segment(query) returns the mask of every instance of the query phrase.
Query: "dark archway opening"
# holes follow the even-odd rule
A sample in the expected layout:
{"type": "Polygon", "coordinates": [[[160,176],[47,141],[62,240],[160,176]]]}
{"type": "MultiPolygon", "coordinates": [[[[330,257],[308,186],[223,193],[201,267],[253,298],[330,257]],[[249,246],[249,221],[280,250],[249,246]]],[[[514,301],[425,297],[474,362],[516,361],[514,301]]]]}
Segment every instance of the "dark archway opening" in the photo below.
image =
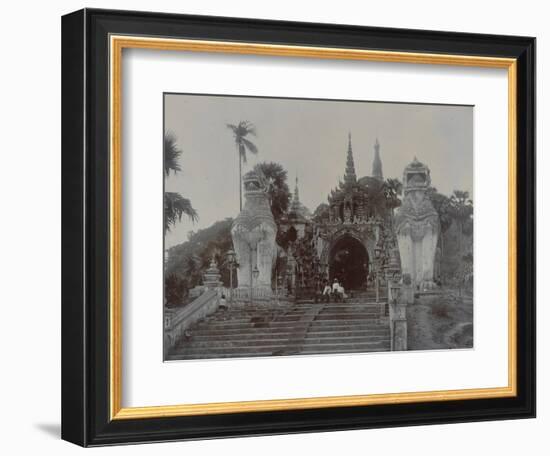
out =
{"type": "Polygon", "coordinates": [[[330,278],[331,284],[336,277],[341,282],[346,290],[356,290],[363,289],[366,281],[369,262],[367,250],[361,242],[350,236],[346,236],[341,238],[332,246],[329,259],[330,270],[330,278]]]}

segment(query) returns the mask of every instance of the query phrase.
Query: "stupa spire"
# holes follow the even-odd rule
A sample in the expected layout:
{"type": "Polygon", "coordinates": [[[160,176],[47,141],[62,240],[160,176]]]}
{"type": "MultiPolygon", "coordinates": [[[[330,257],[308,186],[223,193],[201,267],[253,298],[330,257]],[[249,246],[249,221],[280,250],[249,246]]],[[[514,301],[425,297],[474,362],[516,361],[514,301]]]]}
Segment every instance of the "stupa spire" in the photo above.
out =
{"type": "Polygon", "coordinates": [[[298,177],[296,174],[295,182],[295,186],[293,198],[291,204],[291,211],[296,212],[300,210],[301,205],[299,197],[299,189],[298,184],[299,182],[298,177]]]}
{"type": "Polygon", "coordinates": [[[383,180],[382,162],[380,158],[380,144],[378,140],[378,138],[377,137],[374,146],[375,153],[372,168],[372,177],[377,178],[375,179],[383,180]]]}
{"type": "Polygon", "coordinates": [[[356,183],[357,178],[356,177],[353,155],[352,146],[351,136],[351,132],[349,132],[348,137],[348,145],[346,162],[346,166],[344,178],[344,184],[352,184],[356,183]]]}

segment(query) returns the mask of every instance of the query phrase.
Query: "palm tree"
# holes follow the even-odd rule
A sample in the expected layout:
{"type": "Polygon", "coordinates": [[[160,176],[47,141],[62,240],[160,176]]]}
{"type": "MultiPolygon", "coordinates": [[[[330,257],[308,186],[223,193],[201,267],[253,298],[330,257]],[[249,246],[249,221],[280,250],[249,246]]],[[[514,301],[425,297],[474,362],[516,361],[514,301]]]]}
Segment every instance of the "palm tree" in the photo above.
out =
{"type": "Polygon", "coordinates": [[[181,221],[183,215],[187,215],[192,222],[198,221],[198,215],[196,211],[192,206],[190,200],[181,196],[179,193],[173,192],[164,192],[164,212],[165,216],[164,221],[164,232],[170,231],[170,227],[175,225],[177,221],[181,221]]]}
{"type": "Polygon", "coordinates": [[[438,192],[436,187],[429,187],[426,193],[439,217],[439,225],[440,229],[439,234],[438,241],[440,245],[441,253],[442,258],[444,255],[444,235],[451,226],[453,221],[453,216],[450,198],[438,192]]]}
{"type": "Polygon", "coordinates": [[[373,215],[377,216],[381,216],[386,213],[385,210],[391,206],[390,202],[390,198],[388,194],[388,188],[385,182],[374,180],[368,187],[367,193],[369,201],[370,206],[375,209],[373,215]]]}
{"type": "Polygon", "coordinates": [[[401,201],[398,197],[402,195],[403,190],[403,186],[400,180],[396,178],[390,178],[385,181],[385,194],[387,201],[388,205],[391,209],[393,217],[394,213],[394,208],[401,206],[401,201]]]}
{"type": "Polygon", "coordinates": [[[441,234],[445,233],[449,229],[452,224],[453,218],[453,211],[451,205],[451,199],[443,194],[439,193],[435,187],[429,187],[426,193],[428,197],[431,201],[434,208],[439,215],[440,227],[441,234]]]}
{"type": "Polygon", "coordinates": [[[255,126],[250,121],[240,121],[238,125],[229,124],[225,125],[233,132],[235,146],[236,146],[239,159],[239,186],[240,210],[242,210],[242,162],[247,163],[247,157],[246,152],[248,151],[253,154],[257,154],[258,152],[257,146],[246,137],[249,135],[256,136],[255,126]]]}
{"type": "Polygon", "coordinates": [[[187,285],[189,289],[194,287],[199,284],[201,277],[202,273],[201,268],[201,259],[198,254],[190,253],[184,258],[183,263],[183,273],[186,279],[187,285]]]}
{"type": "Polygon", "coordinates": [[[172,170],[175,174],[181,171],[181,168],[179,164],[179,159],[182,153],[182,151],[178,148],[176,139],[173,133],[169,132],[164,135],[164,172],[167,178],[172,170]]]}
{"type": "Polygon", "coordinates": [[[279,225],[281,217],[287,212],[290,203],[291,195],[287,182],[287,172],[280,164],[273,162],[263,162],[256,165],[255,169],[262,179],[265,179],[266,191],[270,201],[270,206],[275,222],[279,225]]]}
{"type": "MultiPolygon", "coordinates": [[[[183,214],[187,215],[193,223],[198,219],[198,215],[195,209],[193,208],[190,200],[175,192],[164,192],[164,232],[170,231],[170,227],[175,225],[177,221],[181,221],[183,214]]],[[[167,178],[172,171],[175,174],[182,171],[179,161],[182,151],[178,148],[176,139],[173,134],[168,132],[164,137],[164,173],[167,178]]]]}
{"type": "Polygon", "coordinates": [[[454,190],[450,200],[451,211],[453,218],[457,221],[459,228],[459,249],[462,253],[462,237],[467,232],[470,220],[473,214],[473,203],[469,196],[469,192],[466,191],[454,190]]]}

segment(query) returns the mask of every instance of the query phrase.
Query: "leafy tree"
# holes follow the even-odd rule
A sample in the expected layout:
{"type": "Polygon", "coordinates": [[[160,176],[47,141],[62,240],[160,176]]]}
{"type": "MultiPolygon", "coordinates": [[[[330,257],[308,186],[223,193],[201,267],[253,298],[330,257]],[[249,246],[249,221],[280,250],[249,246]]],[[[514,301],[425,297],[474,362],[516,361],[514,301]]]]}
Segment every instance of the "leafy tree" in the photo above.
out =
{"type": "Polygon", "coordinates": [[[460,249],[462,250],[463,235],[465,235],[473,226],[472,222],[473,210],[473,203],[467,191],[454,190],[450,200],[451,214],[458,224],[460,229],[459,244],[460,249]]]}
{"type": "Polygon", "coordinates": [[[179,158],[181,157],[182,151],[178,148],[176,139],[173,133],[169,132],[164,135],[164,172],[167,177],[171,171],[175,174],[181,171],[181,168],[179,164],[179,158]]]}
{"type": "Polygon", "coordinates": [[[187,294],[187,288],[186,281],[174,273],[165,278],[165,298],[167,307],[172,307],[177,306],[183,304],[184,301],[187,294]]]}
{"type": "Polygon", "coordinates": [[[182,273],[186,280],[187,288],[190,289],[200,284],[202,277],[202,262],[201,258],[198,254],[190,253],[184,257],[183,262],[182,273]]]}
{"type": "Polygon", "coordinates": [[[165,192],[164,197],[164,229],[165,233],[170,230],[170,227],[175,225],[177,221],[181,221],[183,214],[187,215],[193,222],[198,219],[198,215],[196,211],[192,206],[190,200],[181,196],[179,193],[173,192],[165,192]]]}
{"type": "Polygon", "coordinates": [[[291,195],[287,182],[287,172],[280,164],[273,162],[264,162],[256,165],[255,170],[262,175],[266,182],[267,186],[267,193],[269,197],[271,210],[276,223],[279,225],[281,217],[288,211],[291,195]]]}
{"type": "Polygon", "coordinates": [[[430,199],[434,208],[438,214],[440,224],[439,243],[442,257],[444,255],[445,243],[445,234],[451,226],[453,222],[453,217],[451,209],[451,203],[450,198],[438,192],[435,187],[428,187],[427,195],[430,199]]]}
{"type": "MultiPolygon", "coordinates": [[[[164,192],[164,233],[168,232],[172,226],[175,226],[176,222],[181,221],[183,215],[187,215],[194,223],[198,218],[198,213],[192,206],[191,201],[180,194],[175,192],[164,192]]],[[[175,174],[182,171],[179,161],[182,153],[178,147],[175,136],[171,133],[166,133],[164,137],[164,173],[167,178],[172,171],[175,174]]]]}
{"type": "Polygon", "coordinates": [[[456,272],[455,279],[459,292],[459,296],[462,297],[462,293],[465,288],[471,292],[473,289],[473,282],[474,278],[473,273],[473,255],[470,253],[462,256],[461,263],[459,267],[456,272]]]}
{"type": "Polygon", "coordinates": [[[431,201],[435,209],[439,216],[441,233],[445,233],[449,228],[453,221],[453,215],[451,206],[451,202],[450,198],[438,192],[435,187],[430,187],[427,192],[427,194],[431,201]]]}
{"type": "Polygon", "coordinates": [[[256,137],[256,130],[254,125],[248,121],[240,121],[237,125],[231,124],[226,125],[233,133],[234,143],[236,147],[239,161],[239,186],[240,210],[242,210],[242,162],[247,163],[247,151],[253,154],[258,154],[258,147],[246,137],[250,135],[256,137]]]}
{"type": "Polygon", "coordinates": [[[224,266],[225,256],[228,250],[232,248],[232,240],[230,231],[233,220],[231,217],[224,220],[219,221],[206,228],[198,230],[187,241],[170,248],[167,253],[167,259],[165,267],[165,277],[173,273],[185,278],[187,288],[190,289],[201,283],[203,274],[209,265],[213,254],[215,255],[224,283],[229,285],[229,269],[224,266]]]}
{"type": "Polygon", "coordinates": [[[381,215],[386,213],[386,208],[388,208],[387,188],[385,183],[374,179],[368,185],[367,193],[369,201],[369,205],[374,209],[374,215],[381,215]]]}
{"type": "Polygon", "coordinates": [[[320,222],[323,221],[327,221],[329,218],[329,214],[330,206],[326,203],[322,203],[317,206],[317,207],[313,213],[312,218],[316,221],[320,222]]]}
{"type": "Polygon", "coordinates": [[[396,178],[390,178],[385,181],[384,185],[384,189],[386,201],[387,206],[391,209],[392,215],[393,220],[394,210],[401,205],[401,201],[399,197],[403,194],[403,186],[400,180],[396,178]]]}

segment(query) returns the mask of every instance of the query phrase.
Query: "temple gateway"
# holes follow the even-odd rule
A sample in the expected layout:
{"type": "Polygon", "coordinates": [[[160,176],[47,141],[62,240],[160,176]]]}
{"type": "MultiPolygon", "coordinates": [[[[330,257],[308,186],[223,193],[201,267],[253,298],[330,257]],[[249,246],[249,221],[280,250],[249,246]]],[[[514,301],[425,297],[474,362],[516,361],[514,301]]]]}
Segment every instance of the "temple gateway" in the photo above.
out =
{"type": "Polygon", "coordinates": [[[415,158],[405,169],[403,206],[384,177],[378,138],[374,144],[374,157],[370,176],[358,177],[355,168],[352,138],[349,133],[346,155],[346,165],[343,178],[328,194],[327,203],[320,205],[313,214],[300,202],[298,177],[289,210],[277,227],[270,212],[267,196],[262,186],[262,178],[252,171],[244,176],[245,206],[234,222],[232,230],[233,241],[239,264],[237,295],[245,298],[253,287],[257,290],[255,298],[269,298],[273,291],[279,296],[291,295],[297,298],[313,297],[319,293],[324,283],[337,279],[348,290],[364,290],[385,287],[389,275],[396,275],[402,271],[409,276],[417,289],[433,285],[433,265],[439,225],[438,216],[425,193],[430,183],[429,169],[415,158]],[[252,271],[257,271],[256,282],[252,271]]]}
{"type": "Polygon", "coordinates": [[[319,353],[342,353],[395,350],[407,350],[407,305],[414,301],[414,291],[430,291],[434,283],[434,263],[439,231],[439,217],[426,193],[431,183],[429,168],[415,158],[403,171],[403,201],[397,197],[396,181],[384,179],[379,141],[374,142],[374,158],[370,176],[357,177],[351,133],[348,138],[343,179],[329,191],[327,200],[312,213],[300,201],[298,177],[288,212],[277,222],[272,215],[265,177],[252,170],[243,177],[245,205],[232,224],[231,232],[238,285],[228,289],[221,286],[219,272],[213,259],[193,302],[165,318],[165,352],[168,359],[183,359],[285,355],[319,353]],[[342,300],[323,299],[322,290],[335,280],[343,285],[345,292],[342,300]]]}

